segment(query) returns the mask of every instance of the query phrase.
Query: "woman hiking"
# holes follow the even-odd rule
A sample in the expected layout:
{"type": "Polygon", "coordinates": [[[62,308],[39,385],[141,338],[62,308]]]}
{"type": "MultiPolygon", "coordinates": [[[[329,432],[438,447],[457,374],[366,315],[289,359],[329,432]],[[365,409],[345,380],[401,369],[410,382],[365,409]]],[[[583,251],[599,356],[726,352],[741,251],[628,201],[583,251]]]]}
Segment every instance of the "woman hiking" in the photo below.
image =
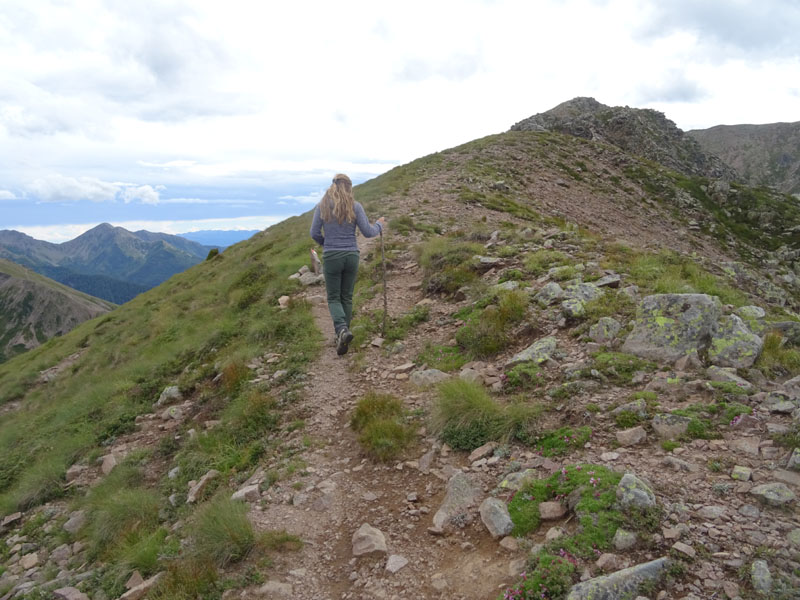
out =
{"type": "Polygon", "coordinates": [[[374,225],[370,225],[369,221],[361,204],[355,201],[350,178],[344,174],[337,174],[321,201],[315,208],[310,233],[313,240],[323,246],[323,271],[326,285],[328,306],[333,321],[337,354],[342,355],[346,354],[353,335],[349,328],[352,316],[352,302],[359,261],[359,252],[356,240],[356,225],[365,237],[370,238],[379,235],[385,227],[385,220],[382,216],[374,225]]]}

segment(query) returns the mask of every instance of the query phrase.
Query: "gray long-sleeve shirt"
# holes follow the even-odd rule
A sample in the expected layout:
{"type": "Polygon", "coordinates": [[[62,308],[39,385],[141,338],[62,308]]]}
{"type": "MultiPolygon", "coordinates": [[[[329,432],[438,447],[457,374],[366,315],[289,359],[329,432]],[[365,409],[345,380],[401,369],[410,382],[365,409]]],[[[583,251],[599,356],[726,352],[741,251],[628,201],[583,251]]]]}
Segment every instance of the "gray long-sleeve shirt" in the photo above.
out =
{"type": "Polygon", "coordinates": [[[340,224],[335,220],[328,222],[323,221],[320,214],[320,208],[319,203],[314,212],[310,233],[311,237],[323,247],[324,252],[331,251],[358,251],[355,231],[356,225],[365,237],[370,238],[379,235],[382,229],[380,224],[371,225],[361,204],[356,201],[353,206],[356,218],[355,223],[345,222],[340,224]],[[324,226],[324,236],[322,232],[324,226]]]}

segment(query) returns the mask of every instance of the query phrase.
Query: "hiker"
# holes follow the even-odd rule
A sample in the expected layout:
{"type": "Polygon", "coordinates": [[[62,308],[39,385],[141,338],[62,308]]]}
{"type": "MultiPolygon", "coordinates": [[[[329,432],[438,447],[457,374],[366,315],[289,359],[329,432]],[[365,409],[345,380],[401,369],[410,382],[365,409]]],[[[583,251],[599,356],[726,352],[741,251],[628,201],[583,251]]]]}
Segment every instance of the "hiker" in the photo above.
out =
{"type": "Polygon", "coordinates": [[[323,272],[326,285],[328,305],[334,326],[337,355],[345,355],[353,336],[349,328],[352,316],[352,301],[359,260],[359,252],[356,240],[356,225],[365,237],[374,237],[382,233],[385,226],[385,218],[380,218],[371,226],[361,204],[355,201],[350,178],[344,174],[338,174],[333,178],[333,182],[315,209],[310,232],[311,237],[323,247],[323,272]]]}

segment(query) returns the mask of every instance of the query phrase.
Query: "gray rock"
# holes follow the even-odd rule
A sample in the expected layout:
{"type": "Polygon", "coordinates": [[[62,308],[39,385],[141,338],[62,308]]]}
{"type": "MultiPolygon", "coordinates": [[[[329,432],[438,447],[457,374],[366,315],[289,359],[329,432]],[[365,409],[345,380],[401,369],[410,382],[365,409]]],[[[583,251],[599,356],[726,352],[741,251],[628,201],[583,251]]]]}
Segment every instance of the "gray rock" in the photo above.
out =
{"type": "Polygon", "coordinates": [[[603,576],[594,578],[584,582],[579,583],[572,587],[566,600],[620,600],[634,596],[642,584],[649,582],[657,582],[669,566],[670,562],[666,556],[656,560],[641,564],[603,576]]]}
{"type": "Polygon", "coordinates": [[[484,500],[481,504],[479,510],[482,521],[491,535],[495,539],[504,537],[510,534],[514,526],[505,502],[497,498],[489,497],[484,500]]]}
{"type": "Polygon", "coordinates": [[[621,275],[614,273],[603,276],[597,280],[592,282],[596,287],[601,288],[605,287],[614,288],[619,288],[621,281],[621,275]]]}
{"type": "Polygon", "coordinates": [[[302,285],[307,286],[316,285],[324,282],[324,275],[322,274],[317,275],[311,272],[307,272],[299,277],[299,280],[302,285]]]}
{"type": "Polygon", "coordinates": [[[586,313],[585,303],[577,298],[569,298],[561,302],[561,311],[564,316],[569,319],[578,319],[584,317],[586,313]]]}
{"type": "Polygon", "coordinates": [[[792,470],[800,471],[800,448],[794,448],[794,449],[788,460],[786,467],[792,470]]]}
{"type": "Polygon", "coordinates": [[[557,347],[557,340],[553,337],[546,337],[536,341],[536,342],[507,361],[504,366],[507,369],[522,363],[533,362],[540,364],[550,360],[557,347]]]}
{"type": "Polygon", "coordinates": [[[131,589],[120,597],[119,600],[140,600],[146,597],[149,592],[158,584],[165,574],[161,572],[143,582],[139,585],[131,589]]]}
{"type": "Polygon", "coordinates": [[[625,551],[634,547],[637,542],[637,533],[618,528],[613,539],[613,544],[616,550],[621,551],[625,551]]]}
{"type": "Polygon", "coordinates": [[[757,593],[765,595],[769,594],[772,588],[772,577],[768,566],[765,560],[754,560],[751,566],[750,573],[752,586],[757,593]]]}
{"type": "Polygon", "coordinates": [[[433,517],[433,523],[435,528],[441,529],[450,523],[452,519],[468,516],[469,510],[476,506],[482,494],[481,487],[468,476],[462,472],[458,472],[451,477],[447,484],[446,494],[441,506],[433,517]]]}
{"type": "Polygon", "coordinates": [[[782,322],[773,322],[768,324],[768,328],[779,331],[782,335],[786,343],[791,346],[800,346],[800,322],[794,321],[784,321],[782,322]]]}
{"type": "Polygon", "coordinates": [[[616,438],[619,444],[624,447],[632,446],[640,443],[646,439],[647,435],[645,430],[640,426],[616,432],[616,438]]]}
{"type": "Polygon", "coordinates": [[[161,419],[164,421],[168,421],[173,420],[179,421],[183,419],[183,413],[182,409],[178,406],[173,406],[164,410],[161,415],[161,419]]]}
{"type": "Polygon", "coordinates": [[[58,564],[66,562],[73,554],[72,550],[71,545],[67,544],[62,544],[53,550],[50,555],[49,560],[58,564]]]}
{"type": "Polygon", "coordinates": [[[498,442],[490,441],[476,449],[471,452],[468,458],[468,462],[472,463],[473,462],[480,459],[491,455],[498,446],[498,442]]]}
{"type": "Polygon", "coordinates": [[[52,591],[54,598],[60,600],[89,600],[88,596],[81,592],[77,588],[71,587],[63,587],[52,591]]]}
{"type": "Polygon", "coordinates": [[[766,317],[766,312],[763,308],[756,306],[744,306],[736,309],[734,313],[745,321],[763,319],[766,317]]]}
{"type": "Polygon", "coordinates": [[[721,316],[721,305],[718,298],[703,294],[664,294],[646,296],[638,306],[633,330],[624,343],[621,351],[649,359],[668,363],[672,363],[682,357],[692,354],[696,354],[705,349],[716,330],[717,324],[721,316]]]}
{"type": "Polygon", "coordinates": [[[178,386],[167,386],[161,393],[158,399],[154,404],[154,409],[170,403],[182,400],[182,395],[178,386]]]}
{"type": "Polygon", "coordinates": [[[697,511],[697,515],[701,518],[709,520],[714,520],[719,518],[723,516],[726,511],[725,507],[716,505],[712,505],[708,506],[705,506],[697,511]]]}
{"type": "Polygon", "coordinates": [[[564,297],[567,299],[573,299],[580,300],[583,304],[599,298],[603,296],[605,292],[594,284],[592,283],[579,283],[571,283],[564,288],[564,297]]]}
{"type": "Polygon", "coordinates": [[[69,468],[66,472],[66,479],[67,483],[74,481],[80,477],[88,468],[84,465],[76,465],[69,466],[69,468]]]}
{"type": "Polygon", "coordinates": [[[236,500],[250,502],[257,502],[260,498],[260,491],[258,485],[250,485],[242,488],[232,494],[231,499],[236,500]]]}
{"type": "Polygon", "coordinates": [[[620,481],[616,490],[616,495],[618,503],[623,510],[630,508],[645,509],[656,505],[655,495],[649,485],[631,473],[626,473],[620,481]]]}
{"type": "Polygon", "coordinates": [[[797,499],[795,495],[784,483],[767,483],[752,488],[749,493],[768,505],[777,507],[789,505],[797,499]]]}
{"type": "Polygon", "coordinates": [[[212,469],[205,474],[188,492],[186,502],[189,504],[195,503],[202,495],[210,482],[212,480],[220,475],[219,471],[212,469]]]}
{"type": "Polygon", "coordinates": [[[800,399],[800,376],[797,376],[783,383],[783,389],[788,396],[794,399],[800,399]]]}
{"type": "Polygon", "coordinates": [[[721,319],[716,330],[712,336],[712,343],[708,350],[709,360],[715,365],[723,367],[740,368],[750,368],[761,353],[763,346],[763,341],[761,337],[753,333],[737,315],[731,315],[721,319]]]}
{"type": "Polygon", "coordinates": [[[623,412],[630,412],[635,414],[641,418],[647,418],[647,402],[643,399],[638,399],[631,402],[629,402],[618,407],[611,411],[612,416],[615,416],[623,412]]]}
{"type": "Polygon", "coordinates": [[[510,291],[515,290],[520,288],[520,282],[515,280],[510,280],[502,283],[491,286],[490,291],[496,294],[505,291],[510,291]]]}
{"type": "Polygon", "coordinates": [[[735,480],[745,481],[749,481],[752,476],[752,470],[748,467],[743,466],[739,465],[735,465],[732,470],[730,477],[735,480]]]}
{"type": "Polygon", "coordinates": [[[602,317],[589,329],[589,338],[595,342],[601,344],[607,344],[613,341],[621,329],[622,325],[617,320],[610,317],[602,317]]]}
{"type": "Polygon", "coordinates": [[[710,366],[706,371],[706,375],[710,381],[733,383],[744,390],[750,391],[754,388],[751,383],[737,375],[735,369],[731,368],[724,368],[716,366],[710,366]]]}
{"type": "Polygon", "coordinates": [[[541,520],[545,521],[561,519],[567,513],[567,509],[561,502],[553,501],[543,502],[538,505],[541,520]]]}
{"type": "Polygon", "coordinates": [[[104,475],[108,475],[118,464],[118,460],[115,454],[111,453],[111,454],[106,455],[101,458],[101,471],[104,475]]]}
{"type": "Polygon", "coordinates": [[[787,540],[796,548],[800,548],[800,528],[794,528],[787,536],[787,540]]]}
{"type": "Polygon", "coordinates": [[[421,387],[425,387],[437,384],[450,378],[449,375],[437,369],[430,369],[422,371],[416,371],[411,374],[410,378],[410,382],[414,385],[421,387]]]}
{"type": "Polygon", "coordinates": [[[668,414],[660,414],[654,417],[651,424],[653,429],[660,439],[667,440],[673,440],[683,435],[687,432],[689,423],[692,422],[690,418],[678,415],[668,414]]]}
{"type": "Polygon", "coordinates": [[[256,598],[264,598],[268,600],[288,600],[296,598],[293,587],[290,583],[275,581],[268,581],[254,590],[247,590],[245,598],[252,598],[251,593],[256,598]]]}
{"type": "Polygon", "coordinates": [[[352,541],[352,550],[354,556],[385,554],[387,550],[386,542],[384,534],[379,530],[371,526],[367,523],[363,523],[359,529],[353,534],[352,541]]]}
{"type": "Polygon", "coordinates": [[[63,525],[64,530],[73,535],[77,534],[80,529],[85,525],[87,520],[85,511],[81,510],[70,513],[69,518],[63,525]]]}
{"type": "Polygon", "coordinates": [[[534,299],[540,306],[544,308],[554,303],[563,297],[564,291],[558,283],[550,282],[543,287],[534,297],[534,299]]]}
{"type": "Polygon", "coordinates": [[[403,556],[399,555],[391,555],[388,559],[385,568],[388,571],[393,574],[396,573],[408,564],[408,559],[403,556]]]}
{"type": "Polygon", "coordinates": [[[526,481],[537,478],[537,472],[533,469],[525,469],[527,470],[514,472],[509,474],[500,482],[499,487],[503,489],[520,490],[526,481]]]}

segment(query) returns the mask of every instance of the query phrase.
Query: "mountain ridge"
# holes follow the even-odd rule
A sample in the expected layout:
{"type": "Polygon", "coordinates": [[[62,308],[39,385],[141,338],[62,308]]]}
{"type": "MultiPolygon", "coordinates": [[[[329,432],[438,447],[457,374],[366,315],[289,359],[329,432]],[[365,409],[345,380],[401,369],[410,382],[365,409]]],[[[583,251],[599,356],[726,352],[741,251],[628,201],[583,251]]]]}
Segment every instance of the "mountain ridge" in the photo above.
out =
{"type": "Polygon", "coordinates": [[[143,290],[152,288],[175,274],[203,260],[211,248],[177,236],[143,231],[131,232],[123,228],[103,223],[66,242],[58,244],[37,240],[25,234],[10,230],[0,231],[0,256],[46,275],[52,276],[62,283],[78,285],[80,290],[111,301],[124,302],[143,290]]]}

